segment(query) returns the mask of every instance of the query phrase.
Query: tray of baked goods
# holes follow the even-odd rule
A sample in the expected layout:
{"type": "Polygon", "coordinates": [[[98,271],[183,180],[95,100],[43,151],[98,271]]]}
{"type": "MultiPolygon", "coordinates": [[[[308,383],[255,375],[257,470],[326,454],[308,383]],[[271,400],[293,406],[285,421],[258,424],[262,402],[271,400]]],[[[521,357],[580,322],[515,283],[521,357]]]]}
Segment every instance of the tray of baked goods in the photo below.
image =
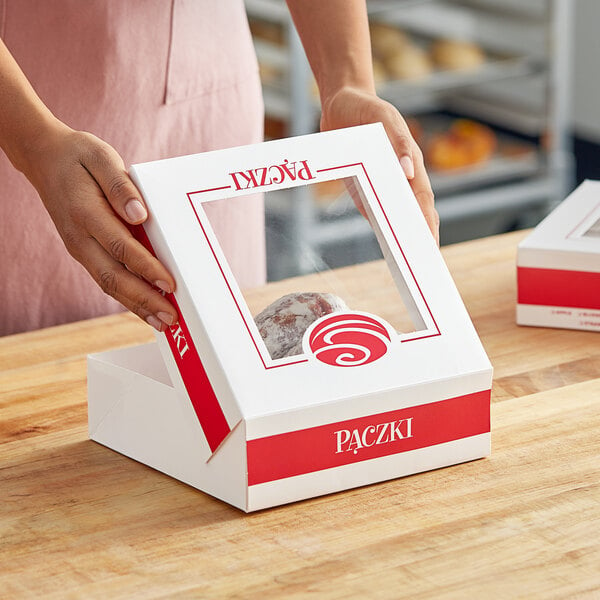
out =
{"type": "MultiPolygon", "coordinates": [[[[539,148],[535,143],[496,129],[475,120],[443,114],[433,114],[422,117],[407,119],[410,129],[423,152],[428,173],[436,196],[493,184],[536,174],[542,166],[539,148]]],[[[346,216],[354,210],[352,198],[342,181],[334,180],[311,186],[318,217],[326,220],[346,216]]]]}
{"type": "Polygon", "coordinates": [[[473,41],[458,37],[433,37],[410,32],[394,25],[374,22],[370,25],[373,60],[373,70],[378,92],[383,96],[391,99],[406,96],[416,92],[437,92],[512,77],[519,77],[527,75],[537,69],[535,61],[525,55],[494,52],[473,41]]]}
{"type": "Polygon", "coordinates": [[[445,114],[432,114],[416,118],[406,119],[413,135],[423,152],[426,165],[434,191],[438,194],[451,192],[457,189],[464,190],[468,188],[496,183],[535,174],[543,166],[538,144],[530,140],[493,127],[473,119],[445,114]]]}
{"type": "MultiPolygon", "coordinates": [[[[407,122],[413,135],[423,152],[426,166],[434,191],[438,196],[517,179],[536,174],[543,166],[540,148],[534,141],[492,127],[482,122],[448,113],[436,113],[423,116],[407,118],[407,122]]],[[[312,185],[305,191],[310,197],[311,214],[323,222],[349,216],[356,212],[351,194],[342,180],[331,180],[312,185]]],[[[269,207],[272,212],[279,212],[286,206],[279,197],[277,204],[269,207]]],[[[361,228],[363,224],[361,219],[356,221],[356,228],[361,228]]]]}
{"type": "MultiPolygon", "coordinates": [[[[392,100],[424,91],[433,93],[495,80],[528,75],[537,69],[536,63],[530,56],[494,52],[475,42],[460,38],[428,36],[421,33],[411,32],[398,26],[381,22],[372,22],[370,26],[372,46],[374,78],[378,91],[383,97],[392,100]]],[[[285,49],[285,38],[281,25],[252,19],[250,23],[258,59],[261,78],[268,94],[275,92],[285,93],[289,83],[289,57],[285,49]]],[[[319,98],[316,86],[313,81],[311,95],[315,101],[319,98]]]]}

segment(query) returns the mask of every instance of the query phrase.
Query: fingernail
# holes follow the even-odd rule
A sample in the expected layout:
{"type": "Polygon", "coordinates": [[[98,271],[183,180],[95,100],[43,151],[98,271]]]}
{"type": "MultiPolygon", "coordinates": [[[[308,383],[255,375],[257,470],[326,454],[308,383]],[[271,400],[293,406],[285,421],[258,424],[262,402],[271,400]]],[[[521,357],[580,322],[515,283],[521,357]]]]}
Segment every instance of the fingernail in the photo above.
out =
{"type": "Polygon", "coordinates": [[[164,330],[164,323],[155,316],[151,314],[146,317],[147,324],[148,323],[149,324],[158,331],[161,332],[164,330]]]}
{"type": "Polygon", "coordinates": [[[410,179],[414,178],[414,167],[412,159],[408,156],[405,155],[400,158],[400,164],[407,178],[410,179]]]}
{"type": "Polygon", "coordinates": [[[174,319],[171,314],[167,313],[168,312],[158,311],[156,315],[158,318],[168,326],[170,326],[174,324],[174,319]]]}
{"type": "Polygon", "coordinates": [[[142,220],[146,218],[147,214],[146,210],[142,204],[139,200],[133,199],[128,202],[125,206],[125,212],[129,220],[134,223],[142,220]]]}
{"type": "Polygon", "coordinates": [[[172,293],[172,289],[170,285],[166,282],[162,280],[158,280],[154,282],[154,285],[166,293],[172,293]]]}

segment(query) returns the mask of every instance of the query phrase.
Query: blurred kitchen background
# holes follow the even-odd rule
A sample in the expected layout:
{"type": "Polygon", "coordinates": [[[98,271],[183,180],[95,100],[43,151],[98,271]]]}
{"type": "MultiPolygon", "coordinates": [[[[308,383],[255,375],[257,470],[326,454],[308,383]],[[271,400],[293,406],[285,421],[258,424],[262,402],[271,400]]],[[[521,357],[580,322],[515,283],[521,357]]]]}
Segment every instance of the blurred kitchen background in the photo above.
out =
{"type": "MultiPolygon", "coordinates": [[[[423,150],[441,220],[441,245],[534,226],[584,178],[599,178],[600,111],[598,105],[600,78],[600,39],[597,30],[600,19],[600,0],[368,0],[375,76],[379,95],[394,104],[408,121],[414,135],[423,150]]],[[[267,240],[270,280],[310,271],[318,259],[331,268],[381,256],[369,230],[352,209],[342,188],[312,186],[302,191],[288,192],[289,198],[267,194],[267,240]],[[301,252],[298,245],[279,243],[283,240],[305,239],[301,252]],[[290,247],[297,249],[285,257],[290,247]]],[[[317,89],[283,0],[245,0],[259,61],[265,101],[265,138],[272,139],[318,131],[319,109],[317,89]]]]}

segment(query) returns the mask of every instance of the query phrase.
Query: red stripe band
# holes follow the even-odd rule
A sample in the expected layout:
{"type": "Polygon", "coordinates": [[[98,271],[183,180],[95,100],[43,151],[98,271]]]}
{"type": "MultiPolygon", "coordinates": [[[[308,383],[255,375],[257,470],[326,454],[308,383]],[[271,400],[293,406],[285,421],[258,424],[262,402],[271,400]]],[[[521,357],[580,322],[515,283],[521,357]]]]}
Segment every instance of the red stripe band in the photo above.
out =
{"type": "MultiPolygon", "coordinates": [[[[178,324],[166,329],[165,334],[174,359],[176,363],[188,395],[212,453],[214,452],[231,430],[203,366],[189,330],[173,294],[167,294],[167,298],[175,307],[179,316],[178,324]]],[[[150,241],[142,226],[130,226],[133,235],[149,251],[156,256],[150,241]]]]}
{"type": "Polygon", "coordinates": [[[600,309],[600,273],[596,272],[563,270],[523,267],[517,267],[518,289],[518,303],[522,304],[591,309],[600,309]]]}
{"type": "Polygon", "coordinates": [[[164,331],[185,387],[211,451],[215,451],[231,430],[229,426],[203,366],[189,331],[173,295],[169,293],[168,298],[175,307],[179,315],[179,323],[164,331]]]}
{"type": "Polygon", "coordinates": [[[490,432],[490,405],[491,389],[458,397],[412,407],[252,440],[247,441],[248,485],[254,485],[413,450],[490,432]]]}

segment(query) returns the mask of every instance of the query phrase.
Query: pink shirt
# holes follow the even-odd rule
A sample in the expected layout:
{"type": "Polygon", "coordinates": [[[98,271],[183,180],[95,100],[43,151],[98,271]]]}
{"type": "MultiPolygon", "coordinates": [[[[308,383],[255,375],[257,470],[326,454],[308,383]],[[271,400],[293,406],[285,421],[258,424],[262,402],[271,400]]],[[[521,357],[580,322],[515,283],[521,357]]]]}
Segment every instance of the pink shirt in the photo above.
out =
{"type": "MultiPolygon", "coordinates": [[[[262,139],[262,104],[257,65],[242,0],[154,0],[134,1],[112,0],[0,0],[0,34],[38,93],[56,116],[74,128],[89,131],[113,145],[128,164],[256,142],[262,139]]],[[[7,334],[87,318],[121,310],[119,303],[104,295],[84,269],[70,257],[35,191],[2,154],[0,159],[0,334],[7,334]]],[[[227,257],[243,288],[265,281],[263,201],[259,198],[244,212],[233,205],[218,207],[212,220],[227,257]]]]}

